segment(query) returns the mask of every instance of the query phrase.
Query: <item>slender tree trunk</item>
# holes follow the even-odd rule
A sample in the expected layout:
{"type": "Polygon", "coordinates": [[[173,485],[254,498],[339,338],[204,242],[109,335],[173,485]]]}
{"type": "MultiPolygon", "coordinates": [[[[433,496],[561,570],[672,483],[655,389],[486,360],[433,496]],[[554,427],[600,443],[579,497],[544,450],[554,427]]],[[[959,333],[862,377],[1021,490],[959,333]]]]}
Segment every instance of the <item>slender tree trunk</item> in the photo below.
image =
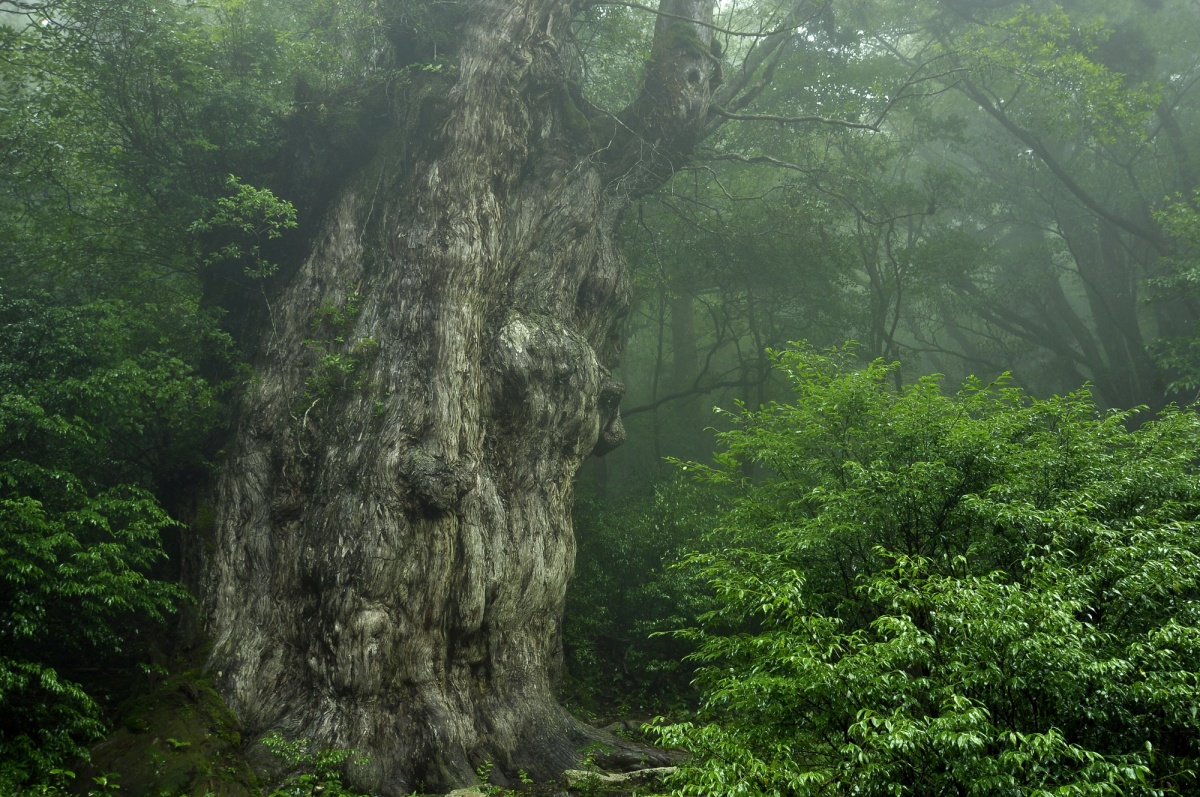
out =
{"type": "Polygon", "coordinates": [[[1104,221],[1086,214],[1064,211],[1059,214],[1058,221],[1078,268],[1094,323],[1096,337],[1103,352],[1103,361],[1093,374],[1096,387],[1102,399],[1112,406],[1125,408],[1145,404],[1156,411],[1166,404],[1165,385],[1146,347],[1140,326],[1137,270],[1123,243],[1118,229],[1104,221]]]}
{"type": "MultiPolygon", "coordinates": [[[[241,399],[237,436],[221,478],[216,543],[208,571],[205,600],[214,641],[210,663],[216,682],[251,735],[275,730],[328,747],[353,748],[369,758],[351,773],[355,784],[389,796],[470,782],[485,759],[502,772],[551,777],[575,762],[590,733],[558,707],[551,687],[560,656],[560,620],[575,550],[570,520],[573,477],[585,456],[620,444],[619,387],[608,375],[619,355],[619,323],[629,299],[625,267],[614,244],[614,227],[630,199],[656,186],[688,157],[702,128],[717,70],[705,26],[661,16],[640,99],[615,117],[596,111],[580,97],[568,26],[579,3],[560,0],[476,0],[462,4],[455,69],[448,77],[431,73],[409,89],[379,155],[341,194],[310,257],[275,303],[272,330],[261,345],[252,382],[241,399]]],[[[711,0],[663,0],[662,11],[703,23],[711,20],[711,0]]]]}
{"type": "Polygon", "coordinates": [[[672,295],[671,302],[672,374],[672,388],[677,391],[685,390],[693,387],[699,371],[699,367],[694,314],[693,299],[691,294],[680,294],[672,295]]]}
{"type": "MultiPolygon", "coordinates": [[[[693,296],[689,293],[672,294],[670,306],[671,328],[671,392],[684,393],[695,391],[700,372],[693,296]]],[[[673,408],[676,438],[676,449],[671,455],[681,458],[700,460],[711,449],[705,428],[708,420],[702,409],[708,397],[698,392],[678,400],[673,408]]]]}

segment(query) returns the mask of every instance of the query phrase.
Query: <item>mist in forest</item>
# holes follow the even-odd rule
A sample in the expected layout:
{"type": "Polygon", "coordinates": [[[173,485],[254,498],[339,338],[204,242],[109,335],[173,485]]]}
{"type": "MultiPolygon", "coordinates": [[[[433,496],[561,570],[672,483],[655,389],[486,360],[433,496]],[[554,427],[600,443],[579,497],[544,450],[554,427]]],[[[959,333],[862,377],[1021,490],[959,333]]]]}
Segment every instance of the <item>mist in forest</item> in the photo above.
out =
{"type": "Polygon", "coordinates": [[[477,784],[489,795],[554,789],[593,794],[601,771],[648,770],[620,787],[678,794],[1184,794],[1196,791],[1200,662],[1200,496],[1194,459],[1200,440],[1200,16],[1191,0],[900,3],[893,0],[662,0],[658,2],[346,0],[0,0],[0,794],[404,795],[477,784]]]}

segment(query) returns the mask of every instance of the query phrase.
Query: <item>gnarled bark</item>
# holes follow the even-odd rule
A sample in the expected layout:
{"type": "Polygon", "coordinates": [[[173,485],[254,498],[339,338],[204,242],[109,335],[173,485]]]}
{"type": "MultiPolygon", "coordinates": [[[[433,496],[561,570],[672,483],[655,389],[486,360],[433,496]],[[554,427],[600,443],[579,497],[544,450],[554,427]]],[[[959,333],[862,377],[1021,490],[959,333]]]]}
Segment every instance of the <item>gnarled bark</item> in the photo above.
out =
{"type": "MultiPolygon", "coordinates": [[[[482,762],[547,778],[572,765],[590,734],[557,706],[552,693],[564,596],[575,550],[570,521],[573,476],[585,456],[623,440],[617,406],[622,388],[609,377],[619,352],[618,324],[629,300],[625,268],[614,242],[615,225],[633,195],[653,188],[688,156],[702,129],[717,68],[705,26],[662,17],[641,98],[613,117],[588,107],[579,95],[567,28],[578,4],[561,0],[477,0],[464,4],[455,71],[445,94],[412,89],[378,155],[336,200],[315,249],[277,300],[252,383],[241,400],[237,436],[221,478],[216,542],[204,596],[214,639],[210,663],[219,687],[251,734],[276,730],[326,747],[353,748],[370,759],[352,773],[358,785],[389,795],[468,782],[482,762]]],[[[711,0],[663,0],[664,11],[704,23],[711,20],[711,0]]]]}

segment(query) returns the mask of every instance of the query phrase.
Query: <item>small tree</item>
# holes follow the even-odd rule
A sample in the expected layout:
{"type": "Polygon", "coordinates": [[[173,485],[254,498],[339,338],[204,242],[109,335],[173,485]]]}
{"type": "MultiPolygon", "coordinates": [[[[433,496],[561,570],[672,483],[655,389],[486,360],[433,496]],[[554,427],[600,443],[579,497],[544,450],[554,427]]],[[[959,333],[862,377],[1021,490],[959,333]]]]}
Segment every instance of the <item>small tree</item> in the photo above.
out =
{"type": "Polygon", "coordinates": [[[696,756],[677,778],[679,794],[1175,794],[1196,788],[1200,704],[1200,538],[1196,521],[1200,500],[1196,461],[1200,418],[1175,408],[1130,432],[1127,413],[1099,414],[1087,391],[1039,402],[1006,385],[969,383],[956,396],[943,395],[934,376],[899,392],[888,389],[890,366],[879,361],[854,369],[845,352],[824,355],[800,349],[776,354],[777,364],[794,385],[796,402],[738,414],[716,467],[702,469],[706,479],[735,484],[742,497],[714,532],[726,545],[698,558],[722,606],[685,634],[698,640],[704,723],[663,727],[664,740],[688,747],[696,756]],[[756,481],[741,475],[750,462],[767,474],[756,481]]]}
{"type": "Polygon", "coordinates": [[[151,578],[151,570],[164,556],[161,532],[177,524],[150,491],[185,478],[199,462],[200,441],[217,419],[214,392],[160,337],[166,334],[144,311],[116,303],[64,309],[44,298],[12,299],[0,292],[0,793],[11,794],[24,784],[38,781],[82,752],[105,728],[94,685],[148,621],[162,620],[185,595],[181,587],[151,578]]]}

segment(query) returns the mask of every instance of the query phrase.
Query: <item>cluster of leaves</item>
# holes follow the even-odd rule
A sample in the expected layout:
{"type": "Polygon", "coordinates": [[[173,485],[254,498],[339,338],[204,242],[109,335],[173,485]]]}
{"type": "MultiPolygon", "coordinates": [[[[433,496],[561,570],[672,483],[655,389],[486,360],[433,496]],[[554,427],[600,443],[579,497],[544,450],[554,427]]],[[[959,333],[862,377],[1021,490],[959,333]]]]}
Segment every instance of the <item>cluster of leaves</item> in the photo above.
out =
{"type": "Polygon", "coordinates": [[[195,291],[195,277],[238,282],[241,271],[260,278],[271,274],[280,234],[296,226],[297,210],[276,194],[314,202],[309,183],[325,188],[328,176],[313,161],[317,154],[336,162],[334,152],[310,153],[322,141],[330,151],[354,136],[363,97],[389,75],[379,31],[370,27],[369,2],[226,0],[214,3],[89,0],[23,3],[0,24],[0,104],[6,111],[0,119],[0,162],[9,177],[0,188],[0,246],[9,285],[78,290],[88,297],[111,294],[118,284],[144,291],[195,291]]]}
{"type": "Polygon", "coordinates": [[[193,223],[189,228],[189,232],[206,233],[221,229],[230,233],[227,242],[205,258],[205,265],[210,266],[225,261],[241,262],[249,261],[245,268],[247,276],[257,279],[263,279],[275,273],[278,265],[265,259],[262,249],[265,243],[280,238],[285,230],[297,228],[296,209],[291,203],[278,198],[268,189],[249,186],[231,174],[226,181],[229,195],[217,199],[210,215],[193,223]]]}
{"type": "Polygon", "coordinates": [[[202,464],[203,439],[219,418],[214,389],[161,336],[149,309],[102,301],[83,307],[61,307],[44,296],[16,299],[0,294],[0,769],[0,790],[10,794],[19,784],[42,779],[102,732],[102,712],[90,686],[116,661],[147,622],[162,620],[185,597],[181,588],[150,576],[164,556],[162,532],[176,525],[155,496],[191,479],[202,464]]]}
{"type": "Polygon", "coordinates": [[[1072,20],[1060,7],[1041,14],[1026,6],[1015,16],[988,28],[972,31],[953,47],[958,57],[975,72],[990,76],[1003,74],[1038,95],[1038,103],[1032,103],[1026,112],[1034,124],[1042,124],[1064,136],[1075,136],[1085,130],[1105,143],[1114,143],[1122,135],[1142,136],[1141,129],[1159,98],[1152,90],[1133,91],[1127,87],[1125,75],[1111,70],[1097,59],[1097,48],[1113,33],[1102,18],[1091,21],[1072,20]]]}
{"type": "MultiPolygon", "coordinates": [[[[118,777],[113,773],[108,773],[91,778],[95,786],[89,786],[84,793],[82,784],[77,784],[73,781],[75,774],[68,770],[55,770],[53,782],[42,783],[25,791],[21,797],[68,797],[72,795],[84,794],[88,797],[110,797],[120,792],[121,788],[118,777]]],[[[204,797],[211,797],[210,793],[204,797]]]]}
{"type": "Polygon", "coordinates": [[[290,773],[282,783],[270,792],[269,797],[312,797],[316,795],[323,797],[367,797],[361,793],[344,786],[341,779],[347,765],[363,765],[368,761],[351,750],[339,749],[315,749],[311,740],[301,739],[290,740],[277,733],[272,733],[263,739],[262,743],[290,773]]]}
{"type": "Polygon", "coordinates": [[[741,496],[714,533],[725,545],[695,557],[721,605],[683,635],[697,644],[703,721],[660,728],[664,741],[685,746],[695,755],[675,781],[678,794],[979,794],[1167,795],[1194,792],[1200,745],[1200,526],[1200,479],[1195,458],[1200,432],[1197,414],[1173,409],[1131,431],[1131,413],[1099,414],[1087,391],[1039,402],[1004,384],[968,383],[956,396],[943,395],[934,377],[897,392],[888,385],[893,367],[880,361],[855,369],[846,351],[825,354],[793,349],[776,355],[778,366],[794,385],[795,402],[739,413],[707,480],[739,489],[741,496]],[[757,480],[744,476],[751,465],[766,473],[757,480]]]}
{"type": "Polygon", "coordinates": [[[254,3],[223,3],[202,12],[188,4],[112,3],[105,0],[74,0],[44,7],[33,2],[4,34],[13,57],[2,62],[8,111],[0,129],[6,143],[4,161],[11,178],[0,193],[0,244],[7,258],[10,285],[32,282],[47,287],[71,286],[93,294],[105,292],[116,280],[162,279],[194,269],[188,224],[206,214],[209,205],[224,189],[221,178],[230,173],[259,175],[278,146],[274,120],[288,108],[271,73],[286,55],[261,14],[251,14],[254,3]]]}

